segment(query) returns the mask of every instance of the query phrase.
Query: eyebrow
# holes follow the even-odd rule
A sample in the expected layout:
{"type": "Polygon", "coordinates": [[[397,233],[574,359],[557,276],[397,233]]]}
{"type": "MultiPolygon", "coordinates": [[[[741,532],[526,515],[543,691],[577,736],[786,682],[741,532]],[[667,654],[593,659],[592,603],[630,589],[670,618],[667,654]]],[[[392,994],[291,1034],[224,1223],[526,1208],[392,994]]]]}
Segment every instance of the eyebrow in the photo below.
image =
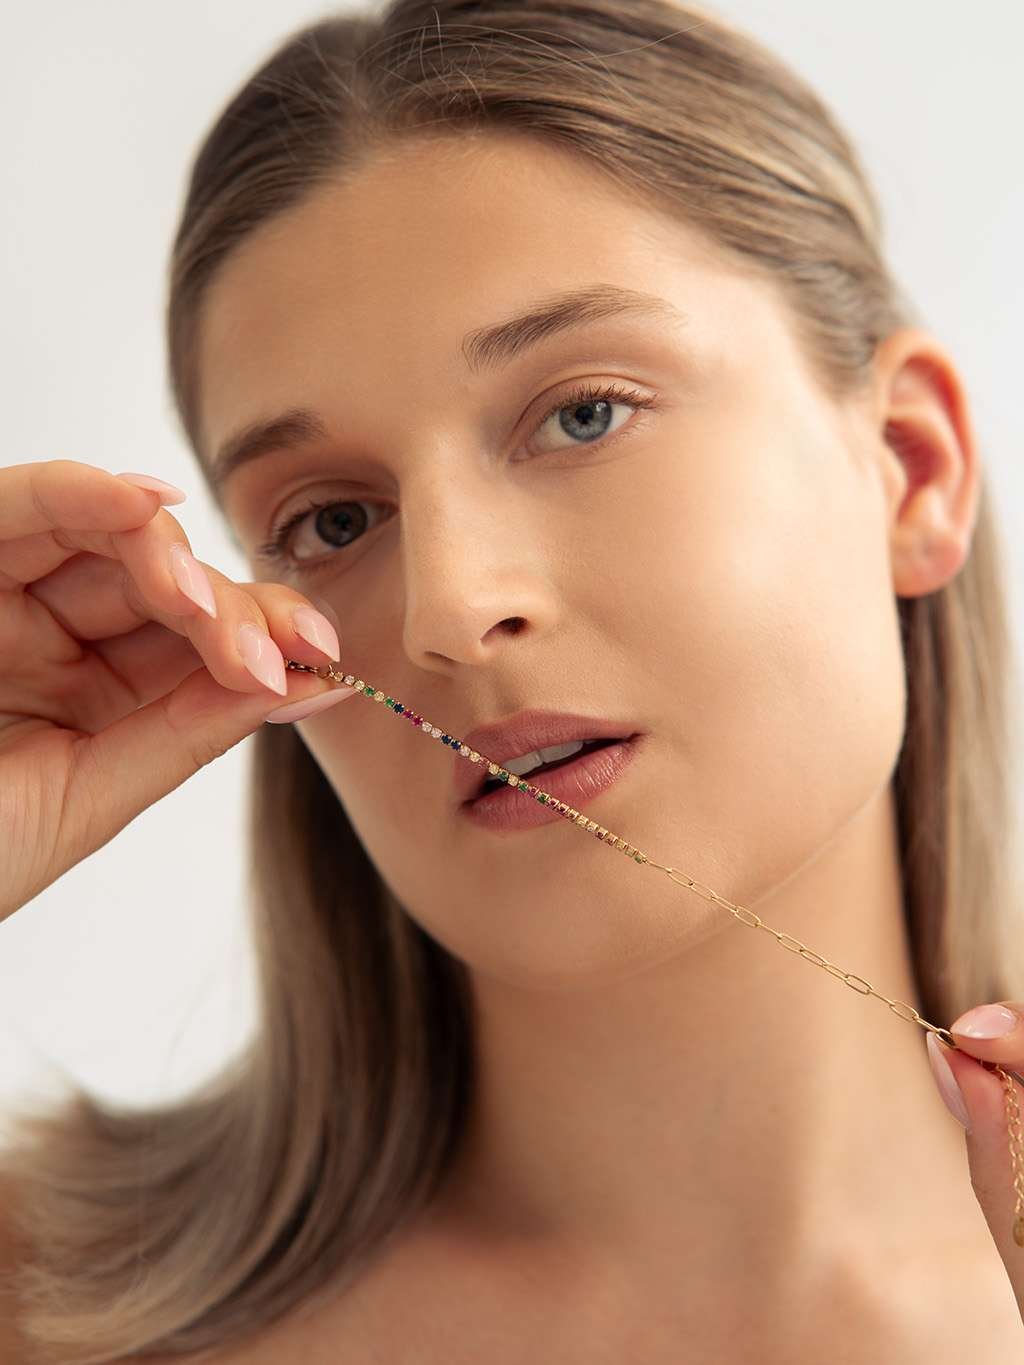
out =
{"type": "MultiPolygon", "coordinates": [[[[559,333],[614,316],[630,314],[686,323],[686,315],[664,297],[608,283],[579,287],[536,302],[503,321],[467,332],[460,347],[468,370],[475,375],[505,366],[529,349],[559,333]]],[[[209,478],[218,494],[230,475],[241,466],[268,453],[295,449],[330,437],[328,422],[313,409],[294,408],[273,418],[253,422],[224,441],[213,462],[209,478]]]]}

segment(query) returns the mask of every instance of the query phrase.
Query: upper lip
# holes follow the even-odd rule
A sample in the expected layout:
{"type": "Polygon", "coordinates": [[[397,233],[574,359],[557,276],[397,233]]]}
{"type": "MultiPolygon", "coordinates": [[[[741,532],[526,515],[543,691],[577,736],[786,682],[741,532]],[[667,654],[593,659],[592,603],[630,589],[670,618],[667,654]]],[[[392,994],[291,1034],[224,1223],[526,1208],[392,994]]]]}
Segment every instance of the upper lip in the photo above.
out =
{"type": "MultiPolygon", "coordinates": [[[[638,733],[631,722],[610,720],[576,714],[534,709],[520,712],[501,721],[475,728],[461,738],[461,744],[498,764],[532,751],[568,742],[607,738],[631,739],[638,733]]],[[[463,803],[477,798],[490,774],[486,762],[474,763],[456,752],[454,780],[457,795],[463,803]]]]}

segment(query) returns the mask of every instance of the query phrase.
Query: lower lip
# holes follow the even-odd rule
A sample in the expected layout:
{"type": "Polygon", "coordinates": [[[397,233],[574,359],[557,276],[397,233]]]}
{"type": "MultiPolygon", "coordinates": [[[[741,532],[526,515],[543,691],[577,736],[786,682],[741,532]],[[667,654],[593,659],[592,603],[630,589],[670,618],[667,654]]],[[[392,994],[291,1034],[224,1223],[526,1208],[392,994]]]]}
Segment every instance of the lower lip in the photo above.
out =
{"type": "MultiPolygon", "coordinates": [[[[586,803],[610,787],[635,757],[640,736],[634,737],[582,755],[571,763],[550,771],[527,775],[524,779],[549,796],[580,811],[586,803]]],[[[461,812],[478,826],[495,831],[510,831],[528,829],[568,818],[548,804],[542,803],[530,792],[520,790],[506,783],[486,795],[460,805],[461,812]]]]}

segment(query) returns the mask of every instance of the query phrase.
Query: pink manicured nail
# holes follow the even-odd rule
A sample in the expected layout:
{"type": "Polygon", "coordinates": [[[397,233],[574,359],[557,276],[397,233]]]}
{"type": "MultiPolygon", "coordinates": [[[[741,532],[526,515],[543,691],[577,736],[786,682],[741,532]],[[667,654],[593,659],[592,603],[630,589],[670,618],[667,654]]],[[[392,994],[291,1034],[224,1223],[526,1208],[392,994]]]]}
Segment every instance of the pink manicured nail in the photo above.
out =
{"type": "Polygon", "coordinates": [[[287,695],[287,685],[284,660],[279,648],[269,635],[250,623],[244,623],[238,628],[237,637],[240,654],[248,670],[258,681],[282,695],[287,695]]]}
{"type": "Polygon", "coordinates": [[[326,692],[304,701],[293,703],[270,712],[265,719],[272,723],[285,723],[300,720],[327,709],[348,696],[356,695],[353,690],[339,687],[335,690],[326,692]]]}
{"type": "Polygon", "coordinates": [[[959,1086],[943,1053],[943,1046],[929,1030],[926,1036],[926,1044],[932,1070],[940,1093],[948,1109],[967,1131],[970,1127],[970,1117],[959,1086]]]}
{"type": "Polygon", "coordinates": [[[184,544],[176,543],[170,549],[170,567],[176,583],[185,596],[198,605],[212,617],[216,619],[217,611],[212,586],[208,577],[199,562],[193,557],[184,544]]]}
{"type": "Polygon", "coordinates": [[[950,1027],[950,1032],[959,1033],[972,1039],[989,1040],[1004,1037],[1016,1029],[1019,1021],[1014,1012],[1002,1005],[992,1004],[973,1008],[962,1015],[950,1027]]]}
{"type": "Polygon", "coordinates": [[[116,476],[131,484],[156,492],[160,495],[161,505],[176,504],[185,501],[187,496],[184,491],[169,483],[151,476],[133,473],[121,473],[116,476]]]}
{"type": "Polygon", "coordinates": [[[325,652],[330,660],[337,662],[340,658],[340,645],[334,626],[319,612],[310,607],[304,606],[293,610],[292,619],[296,632],[309,643],[325,652]]]}

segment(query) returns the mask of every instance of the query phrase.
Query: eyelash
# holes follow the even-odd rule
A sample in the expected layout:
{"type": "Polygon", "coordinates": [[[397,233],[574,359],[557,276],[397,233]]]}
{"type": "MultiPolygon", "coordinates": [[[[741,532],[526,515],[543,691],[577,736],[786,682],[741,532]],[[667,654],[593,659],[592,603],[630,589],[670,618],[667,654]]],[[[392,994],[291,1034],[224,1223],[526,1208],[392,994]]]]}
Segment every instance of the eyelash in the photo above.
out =
{"type": "MultiPolygon", "coordinates": [[[[653,409],[656,405],[656,400],[633,389],[628,389],[616,384],[592,385],[581,383],[559,399],[538,424],[538,429],[561,409],[586,403],[606,401],[626,404],[638,410],[653,409]]],[[[269,541],[253,550],[255,559],[277,565],[291,564],[291,558],[284,548],[294,528],[306,517],[327,507],[345,502],[367,502],[362,499],[348,499],[335,497],[312,502],[289,514],[272,528],[269,541]]],[[[348,547],[336,547],[320,560],[300,560],[293,563],[304,568],[322,565],[344,551],[348,547]]],[[[620,433],[616,432],[612,436],[583,444],[587,447],[614,440],[620,433]]]]}

